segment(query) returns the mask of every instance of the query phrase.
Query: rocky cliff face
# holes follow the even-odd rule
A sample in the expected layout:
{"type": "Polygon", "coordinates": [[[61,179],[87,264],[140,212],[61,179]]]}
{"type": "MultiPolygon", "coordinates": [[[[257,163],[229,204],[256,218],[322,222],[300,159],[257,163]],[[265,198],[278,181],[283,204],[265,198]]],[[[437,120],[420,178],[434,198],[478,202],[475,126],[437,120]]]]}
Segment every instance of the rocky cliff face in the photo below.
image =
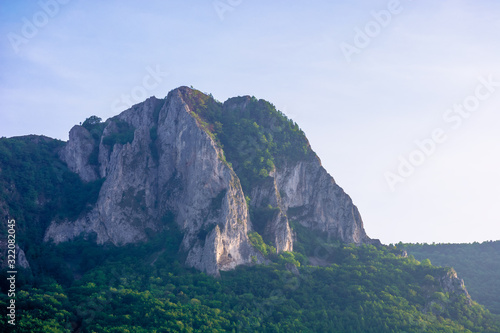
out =
{"type": "Polygon", "coordinates": [[[90,157],[96,144],[88,130],[81,126],[74,126],[70,131],[69,136],[69,140],[65,147],[61,149],[59,156],[67,165],[70,170],[76,173],[78,173],[83,181],[88,182],[96,180],[99,178],[99,173],[96,166],[90,164],[90,157]]]}
{"type": "MultiPolygon", "coordinates": [[[[256,210],[267,205],[278,208],[272,218],[267,221],[261,228],[263,234],[273,242],[278,251],[291,251],[293,247],[293,233],[288,222],[295,221],[310,229],[319,231],[326,234],[328,239],[335,239],[347,243],[364,244],[380,244],[379,240],[372,240],[366,235],[361,217],[356,207],[349,196],[336,184],[334,180],[321,165],[321,161],[314,152],[310,151],[308,155],[299,159],[288,159],[274,167],[266,180],[253,184],[249,195],[251,199],[251,206],[256,210]]],[[[251,105],[251,97],[246,97],[230,99],[223,104],[223,112],[236,112],[242,113],[251,105]]],[[[272,128],[279,126],[270,119],[270,130],[282,130],[272,128]]]]}
{"type": "MultiPolygon", "coordinates": [[[[8,257],[9,253],[8,242],[5,240],[0,240],[0,269],[4,269],[8,270],[8,257]]],[[[30,269],[30,265],[26,258],[24,251],[16,244],[15,249],[16,258],[15,256],[15,267],[19,268],[20,267],[26,269],[30,269]]]]}
{"type": "Polygon", "coordinates": [[[269,176],[267,180],[253,187],[251,195],[253,209],[269,205],[278,208],[272,218],[263,227],[263,233],[272,239],[278,251],[291,251],[293,247],[293,237],[288,221],[293,220],[310,229],[320,231],[327,234],[328,239],[336,239],[347,243],[364,244],[380,244],[377,240],[370,239],[366,234],[360,214],[349,196],[336,184],[334,180],[321,165],[320,159],[313,155],[309,159],[288,164],[276,168],[269,176]]]}
{"type": "MultiPolygon", "coordinates": [[[[170,92],[166,99],[151,98],[106,121],[100,140],[96,141],[87,129],[77,125],[70,131],[70,139],[58,156],[85,181],[105,178],[96,204],[74,221],[53,221],[45,233],[45,240],[58,243],[70,240],[78,236],[95,234],[98,243],[111,242],[117,246],[146,240],[149,234],[178,226],[184,235],[180,250],[186,253],[186,264],[214,275],[242,264],[250,263],[252,256],[262,257],[250,244],[247,233],[256,229],[275,245],[278,251],[291,251],[293,247],[293,234],[288,219],[294,219],[306,227],[325,232],[342,241],[357,244],[373,242],[365,233],[360,215],[350,198],[324,169],[315,154],[304,160],[290,162],[274,168],[264,180],[252,186],[249,193],[244,193],[240,181],[231,164],[226,161],[221,146],[196,114],[193,105],[186,100],[192,92],[190,88],[182,87],[170,92]],[[258,227],[251,221],[245,195],[251,197],[251,209],[258,209],[270,204],[274,214],[258,227]],[[92,153],[97,157],[97,163],[89,163],[92,153]]],[[[228,103],[225,107],[229,110],[246,106],[228,103]]]]}
{"type": "Polygon", "coordinates": [[[357,208],[353,203],[351,199],[326,171],[322,166],[318,158],[314,156],[308,160],[299,162],[277,171],[276,179],[277,186],[282,196],[282,204],[287,210],[290,219],[294,219],[306,227],[327,233],[329,237],[348,243],[358,244],[367,243],[379,244],[377,240],[372,240],[366,235],[361,217],[357,208]]]}
{"type": "Polygon", "coordinates": [[[470,296],[465,286],[464,280],[458,277],[457,273],[454,269],[450,269],[439,281],[440,286],[443,288],[444,292],[460,296],[461,295],[465,296],[469,305],[470,305],[472,301],[470,296]]]}

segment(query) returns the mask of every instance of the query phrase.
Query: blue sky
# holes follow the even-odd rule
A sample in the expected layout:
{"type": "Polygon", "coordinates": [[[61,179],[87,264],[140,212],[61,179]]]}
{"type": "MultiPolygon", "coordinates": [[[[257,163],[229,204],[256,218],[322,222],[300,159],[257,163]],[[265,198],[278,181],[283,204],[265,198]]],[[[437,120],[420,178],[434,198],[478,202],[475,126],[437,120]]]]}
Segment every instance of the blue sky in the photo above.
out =
{"type": "Polygon", "coordinates": [[[66,140],[70,128],[94,114],[106,119],[150,95],[164,97],[172,88],[190,84],[222,101],[232,96],[251,95],[268,100],[300,125],[328,171],[353,199],[362,214],[368,234],[385,242],[468,242],[500,239],[500,130],[500,65],[499,60],[500,3],[482,0],[476,1],[271,1],[228,0],[186,1],[119,1],[44,0],[32,1],[0,2],[0,136],[39,134],[66,140]]]}

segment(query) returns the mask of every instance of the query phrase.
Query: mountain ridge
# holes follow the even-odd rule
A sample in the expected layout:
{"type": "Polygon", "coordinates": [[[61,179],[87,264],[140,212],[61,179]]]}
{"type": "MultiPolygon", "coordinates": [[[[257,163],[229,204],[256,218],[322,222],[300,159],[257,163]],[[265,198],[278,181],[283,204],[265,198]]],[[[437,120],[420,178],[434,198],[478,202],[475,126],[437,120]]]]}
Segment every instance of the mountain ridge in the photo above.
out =
{"type": "Polygon", "coordinates": [[[372,242],[365,233],[360,215],[349,196],[340,188],[321,165],[319,159],[312,151],[307,140],[296,124],[290,121],[265,101],[249,97],[230,98],[222,105],[208,95],[186,87],[181,87],[171,91],[164,100],[151,97],[107,121],[98,140],[83,126],[74,126],[70,132],[70,139],[58,156],[86,182],[106,178],[95,206],[90,212],[74,221],[52,221],[45,235],[45,241],[68,241],[81,234],[97,233],[97,243],[109,241],[116,245],[147,240],[145,230],[150,228],[154,232],[162,231],[161,218],[169,213],[185,234],[181,249],[187,253],[186,263],[210,274],[218,274],[218,269],[231,269],[240,264],[249,264],[252,256],[264,259],[249,243],[247,232],[257,230],[279,252],[293,250],[293,236],[287,216],[298,220],[307,227],[324,231],[337,239],[358,244],[372,242]],[[256,131],[237,146],[229,147],[237,140],[235,137],[248,122],[256,131]],[[273,143],[273,134],[303,143],[302,151],[295,151],[290,141],[273,143]],[[291,163],[281,157],[280,150],[297,159],[291,163]],[[116,137],[127,131],[130,138],[120,142],[116,137]],[[91,156],[97,150],[97,163],[91,164],[91,156]],[[239,180],[244,180],[245,194],[239,180]],[[285,126],[292,128],[290,134],[285,126]],[[172,195],[183,198],[173,199],[172,195]]]}

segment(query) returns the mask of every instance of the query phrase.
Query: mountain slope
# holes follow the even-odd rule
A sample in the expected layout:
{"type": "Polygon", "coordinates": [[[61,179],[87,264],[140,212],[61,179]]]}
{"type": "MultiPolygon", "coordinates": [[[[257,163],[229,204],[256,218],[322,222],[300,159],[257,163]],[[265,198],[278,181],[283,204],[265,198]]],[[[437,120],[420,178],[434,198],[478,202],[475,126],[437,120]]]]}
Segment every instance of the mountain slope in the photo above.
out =
{"type": "Polygon", "coordinates": [[[96,204],[75,219],[54,220],[46,231],[45,241],[66,242],[82,234],[95,236],[98,243],[111,242],[117,246],[147,240],[149,234],[170,228],[169,222],[174,222],[184,234],[181,250],[186,254],[186,263],[212,275],[249,262],[255,257],[260,261],[265,260],[251,245],[247,236],[250,231],[256,232],[279,252],[293,250],[293,234],[289,224],[289,218],[308,228],[325,232],[333,238],[349,243],[375,243],[366,235],[360,215],[350,198],[324,169],[296,124],[289,120],[267,102],[248,97],[233,98],[221,104],[209,96],[184,86],[170,92],[166,99],[160,100],[153,97],[110,119],[103,125],[97,123],[86,126],[75,126],[70,133],[70,139],[59,155],[71,170],[79,174],[84,181],[104,180],[96,204]]]}
{"type": "MultiPolygon", "coordinates": [[[[18,293],[18,332],[112,332],[208,332],[410,332],[499,332],[500,323],[479,305],[470,301],[463,288],[448,288],[461,283],[452,270],[432,266],[399,256],[400,251],[386,247],[377,248],[371,245],[330,247],[329,265],[321,267],[305,265],[291,265],[285,257],[274,256],[267,265],[241,266],[233,271],[222,272],[218,279],[187,268],[175,261],[177,255],[175,247],[183,240],[158,235],[151,242],[113,247],[78,240],[46,247],[44,260],[64,259],[60,265],[36,280],[34,286],[24,285],[18,293]],[[84,273],[76,280],[71,281],[63,279],[72,268],[84,273]],[[70,263],[71,268],[62,263],[70,263]]],[[[5,327],[6,295],[0,294],[0,327],[5,327]]]]}

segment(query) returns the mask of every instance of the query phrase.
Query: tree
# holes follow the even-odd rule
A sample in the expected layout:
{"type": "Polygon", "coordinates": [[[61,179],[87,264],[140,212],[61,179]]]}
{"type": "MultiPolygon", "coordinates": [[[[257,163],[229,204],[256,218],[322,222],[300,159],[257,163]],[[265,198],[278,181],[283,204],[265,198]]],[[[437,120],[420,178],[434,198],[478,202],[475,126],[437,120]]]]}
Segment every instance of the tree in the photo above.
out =
{"type": "Polygon", "coordinates": [[[99,117],[94,115],[86,119],[82,125],[84,127],[88,130],[90,131],[94,125],[100,124],[102,121],[103,120],[99,117]]]}

